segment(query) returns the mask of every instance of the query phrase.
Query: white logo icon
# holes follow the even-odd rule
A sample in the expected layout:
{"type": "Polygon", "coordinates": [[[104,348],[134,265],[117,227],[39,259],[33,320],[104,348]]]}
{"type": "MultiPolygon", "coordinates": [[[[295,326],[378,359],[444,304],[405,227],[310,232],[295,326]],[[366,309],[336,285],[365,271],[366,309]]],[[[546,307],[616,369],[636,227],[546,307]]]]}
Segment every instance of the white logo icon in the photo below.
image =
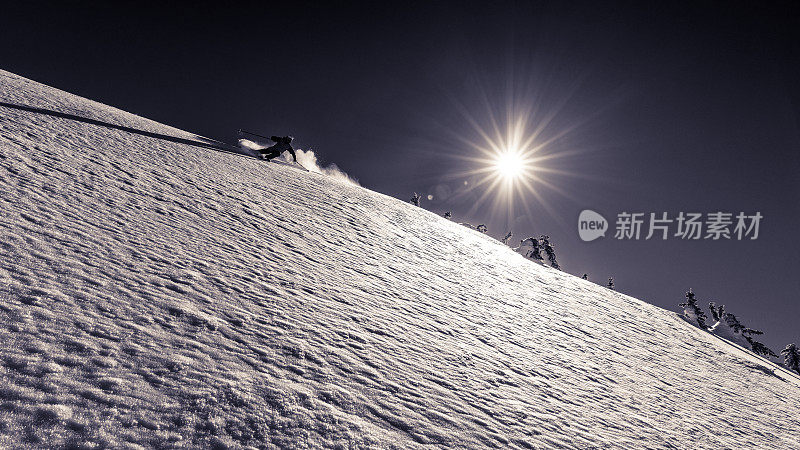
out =
{"type": "Polygon", "coordinates": [[[608,223],[604,217],[598,213],[588,209],[582,211],[579,216],[578,223],[578,229],[579,235],[582,240],[587,242],[592,241],[600,237],[604,237],[608,229],[608,223]]]}

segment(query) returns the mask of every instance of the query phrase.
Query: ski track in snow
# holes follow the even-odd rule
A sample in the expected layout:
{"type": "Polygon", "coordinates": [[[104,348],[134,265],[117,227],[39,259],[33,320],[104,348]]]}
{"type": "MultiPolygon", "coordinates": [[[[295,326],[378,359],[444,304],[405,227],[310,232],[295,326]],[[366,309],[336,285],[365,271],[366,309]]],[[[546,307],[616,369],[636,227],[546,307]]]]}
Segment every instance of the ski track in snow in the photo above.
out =
{"type": "MultiPolygon", "coordinates": [[[[459,448],[800,448],[800,392],[797,379],[687,324],[672,313],[558,271],[529,262],[499,242],[399,200],[312,173],[69,120],[0,107],[0,339],[0,447],[39,446],[155,447],[412,448],[430,445],[459,448]]],[[[0,100],[63,111],[156,132],[193,139],[191,134],[0,71],[0,100]]]]}

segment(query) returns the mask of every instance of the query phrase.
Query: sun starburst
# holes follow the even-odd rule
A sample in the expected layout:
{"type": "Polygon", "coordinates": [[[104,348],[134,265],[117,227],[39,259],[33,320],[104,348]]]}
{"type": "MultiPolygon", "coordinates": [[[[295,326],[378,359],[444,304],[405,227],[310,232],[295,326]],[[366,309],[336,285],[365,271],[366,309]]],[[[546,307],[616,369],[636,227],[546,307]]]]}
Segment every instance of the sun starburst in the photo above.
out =
{"type": "Polygon", "coordinates": [[[489,201],[491,208],[490,215],[499,218],[505,214],[507,227],[513,222],[520,207],[526,212],[528,217],[534,217],[534,209],[540,207],[558,220],[557,214],[542,194],[543,190],[553,190],[567,197],[571,197],[568,193],[548,179],[555,175],[575,175],[552,167],[552,162],[570,153],[557,150],[553,143],[570,130],[559,133],[545,132],[553,115],[535,118],[532,109],[520,111],[508,111],[503,124],[490,112],[488,121],[490,128],[484,128],[470,115],[464,114],[479,137],[478,141],[458,138],[473,151],[454,156],[469,163],[470,168],[453,174],[454,178],[468,179],[463,194],[472,197],[474,192],[478,194],[471,207],[470,216],[489,201]]]}
{"type": "Polygon", "coordinates": [[[438,133],[427,146],[452,159],[452,168],[445,174],[438,173],[432,190],[436,193],[435,202],[447,202],[446,208],[461,206],[468,208],[464,219],[485,221],[509,230],[524,223],[527,228],[545,222],[555,222],[566,227],[563,208],[555,203],[553,193],[579,204],[586,199],[577,199],[570,186],[563,183],[565,178],[608,181],[603,175],[586,172],[586,160],[575,160],[600,149],[596,144],[585,139],[582,128],[595,120],[598,114],[615,103],[576,109],[571,100],[581,86],[584,75],[556,80],[551,75],[527,64],[506,69],[506,83],[499,82],[495,74],[474,73],[469,77],[464,90],[454,90],[447,93],[456,114],[448,114],[444,118],[430,117],[438,133]]]}

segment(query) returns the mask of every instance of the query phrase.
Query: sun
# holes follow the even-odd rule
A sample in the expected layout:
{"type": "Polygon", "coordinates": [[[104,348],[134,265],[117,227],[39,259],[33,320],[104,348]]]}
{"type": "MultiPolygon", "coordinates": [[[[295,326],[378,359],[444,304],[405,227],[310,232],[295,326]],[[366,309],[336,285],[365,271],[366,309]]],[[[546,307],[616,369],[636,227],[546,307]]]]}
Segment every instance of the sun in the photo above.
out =
{"type": "Polygon", "coordinates": [[[513,181],[525,175],[527,167],[527,162],[522,154],[519,150],[512,148],[498,153],[493,164],[497,175],[507,181],[513,181]]]}

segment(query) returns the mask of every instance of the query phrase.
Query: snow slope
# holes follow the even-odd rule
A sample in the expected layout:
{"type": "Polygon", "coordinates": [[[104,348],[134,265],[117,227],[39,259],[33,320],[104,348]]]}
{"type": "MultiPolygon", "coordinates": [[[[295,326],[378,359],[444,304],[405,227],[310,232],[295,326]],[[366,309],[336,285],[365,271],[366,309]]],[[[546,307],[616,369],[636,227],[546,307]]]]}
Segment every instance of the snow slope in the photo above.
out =
{"type": "MultiPolygon", "coordinates": [[[[88,447],[358,447],[555,448],[800,448],[800,388],[796,378],[684,322],[676,314],[526,260],[501,243],[401,201],[321,175],[100,126],[0,106],[0,338],[0,447],[82,445],[88,447]]],[[[34,105],[186,138],[193,135],[0,71],[0,101],[34,105]]]]}

